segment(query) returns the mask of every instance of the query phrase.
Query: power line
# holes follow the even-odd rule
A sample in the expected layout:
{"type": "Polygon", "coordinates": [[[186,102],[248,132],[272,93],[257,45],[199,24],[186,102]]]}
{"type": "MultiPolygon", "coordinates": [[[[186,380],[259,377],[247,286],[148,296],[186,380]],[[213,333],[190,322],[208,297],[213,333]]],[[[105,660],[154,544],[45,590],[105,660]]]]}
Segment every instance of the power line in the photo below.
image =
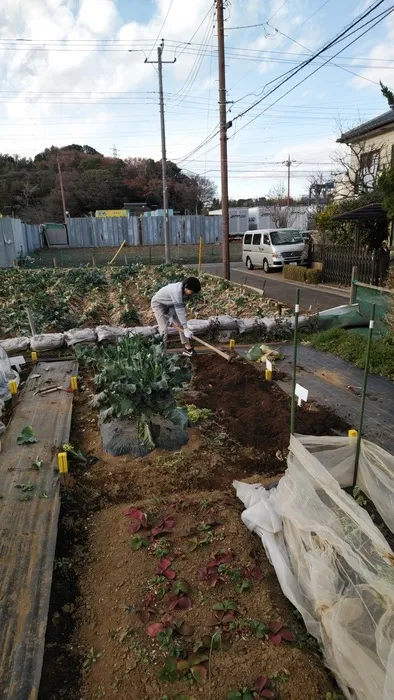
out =
{"type": "MultiPolygon", "coordinates": [[[[239,129],[240,132],[260,116],[291,92],[302,84],[333,59],[329,58],[326,62],[320,65],[311,73],[296,84],[280,97],[271,105],[254,117],[249,122],[239,129]]],[[[393,12],[394,6],[392,6],[390,10],[386,12],[386,15],[378,20],[370,27],[346,46],[345,49],[356,42],[363,36],[380,23],[393,12]]],[[[282,83],[261,99],[257,104],[267,97],[279,88],[284,83],[282,83]]],[[[250,111],[250,108],[234,118],[234,121],[250,111]]],[[[339,55],[343,49],[342,49],[335,55],[339,55]]],[[[286,80],[282,82],[288,82],[286,80]]]]}
{"type": "Polygon", "coordinates": [[[147,62],[149,60],[157,43],[157,42],[161,37],[161,35],[169,15],[172,8],[172,7],[174,0],[170,0],[170,3],[166,14],[163,22],[156,39],[154,43],[154,45],[149,54],[147,58],[147,62]]]}
{"type": "MultiPolygon", "coordinates": [[[[318,52],[314,54],[307,60],[302,62],[296,70],[286,73],[271,82],[280,81],[271,91],[235,117],[232,121],[233,122],[241,118],[253,109],[271,94],[277,90],[284,84],[325,51],[333,46],[347,35],[349,35],[350,30],[359,24],[386,0],[380,0],[372,6],[371,6],[355,20],[348,25],[332,40],[324,45],[318,52]]],[[[208,138],[184,157],[176,160],[178,162],[183,162],[193,156],[220,132],[214,130],[208,138]]],[[[277,102],[329,62],[331,58],[324,63],[318,66],[316,70],[301,81],[284,95],[245,125],[242,129],[260,116],[277,102]]],[[[336,54],[334,58],[369,31],[374,27],[370,27],[365,32],[336,54]]],[[[393,8],[378,16],[380,17],[377,23],[381,22],[391,12],[393,8]]],[[[376,17],[366,23],[369,24],[376,19],[376,17]]],[[[362,28],[367,25],[362,25],[358,30],[362,28]]]]}

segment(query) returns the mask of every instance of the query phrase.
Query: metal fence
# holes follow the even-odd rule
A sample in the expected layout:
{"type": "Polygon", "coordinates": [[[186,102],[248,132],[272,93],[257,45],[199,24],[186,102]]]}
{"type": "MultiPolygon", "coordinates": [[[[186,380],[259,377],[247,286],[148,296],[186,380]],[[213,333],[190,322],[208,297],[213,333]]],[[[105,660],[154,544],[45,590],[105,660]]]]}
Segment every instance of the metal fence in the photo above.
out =
{"type": "Polygon", "coordinates": [[[14,265],[14,260],[20,257],[32,254],[41,247],[41,239],[39,226],[27,224],[18,219],[10,218],[0,218],[0,267],[8,267],[14,265]]]}
{"type": "Polygon", "coordinates": [[[346,286],[350,286],[352,278],[352,271],[353,267],[357,267],[357,279],[362,283],[379,286],[384,284],[387,276],[390,256],[388,252],[378,250],[374,251],[364,249],[358,250],[353,247],[324,246],[319,251],[319,255],[323,264],[323,281],[327,283],[346,286]]]}
{"type": "MultiPolygon", "coordinates": [[[[87,217],[83,218],[70,218],[67,225],[70,248],[78,248],[118,247],[124,241],[130,246],[145,246],[164,245],[164,217],[96,218],[87,217]]],[[[222,217],[188,216],[173,216],[169,218],[170,238],[171,245],[198,244],[201,235],[205,244],[220,242],[222,234],[222,217]]]]}

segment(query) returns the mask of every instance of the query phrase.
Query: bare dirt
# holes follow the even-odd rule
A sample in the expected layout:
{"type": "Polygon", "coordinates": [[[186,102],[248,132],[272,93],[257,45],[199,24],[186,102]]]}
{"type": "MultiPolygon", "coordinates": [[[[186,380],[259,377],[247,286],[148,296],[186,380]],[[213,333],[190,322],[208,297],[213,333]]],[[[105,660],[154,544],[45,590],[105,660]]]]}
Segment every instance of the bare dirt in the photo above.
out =
{"type": "MultiPolygon", "coordinates": [[[[289,433],[290,409],[288,399],[275,384],[265,382],[255,368],[243,362],[228,363],[206,354],[196,361],[193,384],[183,401],[213,409],[211,420],[191,430],[189,443],[178,453],[155,452],[145,458],[113,457],[103,453],[96,415],[87,406],[92,391],[91,378],[85,376],[85,387],[75,399],[71,444],[99,460],[93,464],[72,463],[70,484],[63,490],[61,522],[39,700],[94,700],[98,698],[124,700],[227,699],[228,692],[252,685],[259,675],[269,675],[269,686],[278,700],[323,700],[336,688],[310,638],[293,613],[293,609],[282,594],[274,571],[266,558],[261,541],[244,527],[239,516],[243,510],[232,489],[233,478],[269,484],[283,472],[289,433]],[[187,583],[192,610],[170,613],[193,627],[191,637],[179,637],[182,657],[189,656],[195,643],[205,634],[216,631],[208,626],[213,604],[230,599],[239,607],[229,649],[209,651],[211,675],[201,687],[185,679],[170,683],[159,680],[158,673],[165,663],[167,652],[147,634],[147,625],[135,612],[150,596],[151,622],[158,622],[168,610],[155,580],[158,561],[151,546],[133,552],[125,510],[132,505],[162,516],[169,514],[175,519],[174,530],[165,536],[176,578],[187,583]],[[263,580],[251,580],[251,589],[241,593],[229,578],[212,589],[196,574],[216,552],[234,552],[233,570],[256,567],[263,580]],[[251,630],[250,621],[266,622],[281,619],[295,635],[295,641],[275,646],[267,639],[258,639],[251,630]],[[193,550],[192,536],[185,536],[190,529],[208,525],[208,541],[193,550]]],[[[317,435],[343,424],[325,411],[314,407],[297,411],[297,429],[317,435]]]]}

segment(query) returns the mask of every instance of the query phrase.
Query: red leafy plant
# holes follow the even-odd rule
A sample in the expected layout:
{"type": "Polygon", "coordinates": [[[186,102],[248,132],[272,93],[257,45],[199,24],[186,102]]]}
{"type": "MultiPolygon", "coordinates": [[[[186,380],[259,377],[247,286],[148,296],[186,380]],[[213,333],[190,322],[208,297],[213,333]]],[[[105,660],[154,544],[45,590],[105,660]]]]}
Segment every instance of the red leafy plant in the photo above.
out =
{"type": "Polygon", "coordinates": [[[275,698],[274,692],[267,687],[268,681],[269,680],[267,676],[260,676],[256,681],[252,689],[244,688],[234,691],[230,692],[227,697],[227,700],[260,700],[263,698],[275,698]]]}
{"type": "Polygon", "coordinates": [[[167,605],[169,610],[174,610],[176,609],[186,611],[191,610],[192,604],[190,597],[188,596],[189,590],[187,583],[180,581],[174,581],[172,586],[172,590],[170,594],[166,597],[165,601],[167,605]]]}
{"type": "Polygon", "coordinates": [[[283,621],[279,620],[273,620],[268,623],[269,630],[268,637],[269,641],[275,645],[280,645],[283,641],[294,642],[296,637],[295,638],[295,634],[285,627],[283,621]]]}
{"type": "Polygon", "coordinates": [[[173,532],[175,521],[174,517],[170,515],[159,517],[150,512],[145,513],[140,509],[131,506],[129,509],[125,511],[125,514],[130,520],[129,530],[134,534],[142,530],[146,530],[147,531],[146,535],[150,542],[156,537],[163,534],[173,532]]]}
{"type": "Polygon", "coordinates": [[[193,627],[187,623],[183,620],[176,619],[171,616],[167,614],[162,618],[161,622],[149,624],[147,628],[147,633],[149,637],[155,638],[162,632],[167,629],[170,629],[174,633],[187,637],[193,635],[193,627]]]}
{"type": "Polygon", "coordinates": [[[226,582],[226,578],[224,574],[219,571],[221,566],[230,564],[234,559],[234,555],[231,551],[227,553],[216,553],[209,561],[206,566],[199,569],[198,574],[198,579],[201,581],[207,581],[208,585],[213,588],[220,582],[226,582]]]}
{"type": "Polygon", "coordinates": [[[173,558],[162,558],[160,561],[156,570],[156,574],[163,576],[170,581],[175,580],[177,575],[175,571],[171,567],[174,560],[173,558]]]}
{"type": "Polygon", "coordinates": [[[236,621],[238,613],[238,606],[234,601],[226,600],[222,603],[216,603],[213,607],[214,614],[213,614],[208,622],[208,626],[212,627],[217,626],[224,627],[229,626],[236,621]]]}
{"type": "Polygon", "coordinates": [[[192,679],[199,684],[201,684],[208,678],[208,668],[209,658],[208,654],[202,653],[192,653],[187,659],[177,661],[177,671],[182,676],[190,673],[192,679]]]}

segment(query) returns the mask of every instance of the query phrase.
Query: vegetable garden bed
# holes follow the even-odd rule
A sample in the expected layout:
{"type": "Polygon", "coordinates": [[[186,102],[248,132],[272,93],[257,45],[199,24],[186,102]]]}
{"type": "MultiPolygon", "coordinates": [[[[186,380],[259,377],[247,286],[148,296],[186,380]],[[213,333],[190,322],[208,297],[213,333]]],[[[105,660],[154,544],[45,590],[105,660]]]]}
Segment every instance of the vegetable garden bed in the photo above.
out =
{"type": "MultiPolygon", "coordinates": [[[[0,301],[2,308],[0,323],[0,338],[31,334],[25,309],[29,307],[37,333],[66,331],[72,328],[87,328],[100,324],[119,325],[129,327],[155,323],[150,307],[150,299],[161,286],[173,281],[178,281],[194,271],[181,266],[145,266],[138,264],[119,268],[89,268],[28,270],[17,268],[0,271],[0,301]]],[[[200,275],[203,286],[201,295],[189,302],[189,317],[204,318],[218,314],[229,314],[241,318],[247,316],[274,316],[275,310],[263,296],[253,291],[207,275],[200,275]]]]}
{"type": "MultiPolygon", "coordinates": [[[[230,364],[207,354],[196,359],[191,387],[178,397],[180,405],[189,405],[188,413],[194,422],[188,444],[175,454],[156,451],[143,458],[112,457],[102,451],[96,411],[88,406],[95,389],[90,371],[86,370],[82,391],[76,395],[72,429],[71,484],[63,491],[61,523],[39,700],[114,698],[147,700],[186,699],[236,700],[271,697],[281,700],[323,700],[342,697],[325,668],[312,638],[308,636],[281,592],[275,575],[258,541],[240,522],[241,507],[231,487],[234,478],[268,484],[282,472],[289,437],[290,401],[275,384],[265,382],[258,370],[240,360],[230,364]]],[[[347,425],[325,410],[315,406],[297,410],[297,430],[310,434],[329,434],[331,429],[346,431],[347,425]]]]}

